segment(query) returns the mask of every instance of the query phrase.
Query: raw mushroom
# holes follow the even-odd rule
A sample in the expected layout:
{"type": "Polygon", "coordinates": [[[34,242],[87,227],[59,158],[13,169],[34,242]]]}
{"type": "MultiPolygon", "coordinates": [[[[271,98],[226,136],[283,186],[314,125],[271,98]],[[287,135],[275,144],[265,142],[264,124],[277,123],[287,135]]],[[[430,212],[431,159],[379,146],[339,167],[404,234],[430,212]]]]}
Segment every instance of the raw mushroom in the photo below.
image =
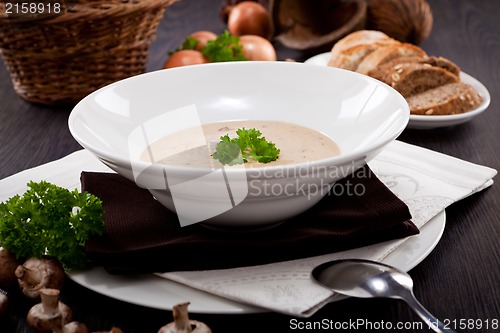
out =
{"type": "Polygon", "coordinates": [[[64,276],[65,276],[63,267],[57,259],[49,257],[45,257],[41,258],[29,258],[23,265],[19,265],[15,271],[15,274],[18,280],[19,285],[23,294],[32,299],[39,299],[40,295],[40,290],[44,288],[61,289],[64,281],[64,276]]]}
{"type": "Polygon", "coordinates": [[[115,327],[111,327],[113,328],[109,331],[105,331],[93,332],[94,333],[123,333],[123,331],[119,328],[115,327]]]}
{"type": "Polygon", "coordinates": [[[78,322],[74,321],[65,325],[61,328],[55,329],[52,331],[55,333],[89,333],[88,329],[85,324],[78,322]]]}
{"type": "Polygon", "coordinates": [[[11,252],[4,248],[0,246],[0,288],[7,289],[15,284],[16,280],[15,271],[19,264],[19,263],[15,257],[11,252]]]}
{"type": "Polygon", "coordinates": [[[160,328],[159,333],[211,333],[211,330],[205,323],[194,320],[190,320],[188,314],[187,307],[188,309],[189,302],[181,303],[173,306],[172,312],[174,321],[160,328]]]}
{"type": "Polygon", "coordinates": [[[27,315],[27,323],[33,330],[39,333],[62,332],[61,328],[71,320],[72,313],[70,308],[59,300],[60,291],[57,289],[42,288],[40,291],[41,303],[34,305],[29,311],[27,315]]]}
{"type": "Polygon", "coordinates": [[[5,312],[7,311],[8,305],[8,298],[7,293],[3,290],[0,289],[0,315],[5,312]]]}

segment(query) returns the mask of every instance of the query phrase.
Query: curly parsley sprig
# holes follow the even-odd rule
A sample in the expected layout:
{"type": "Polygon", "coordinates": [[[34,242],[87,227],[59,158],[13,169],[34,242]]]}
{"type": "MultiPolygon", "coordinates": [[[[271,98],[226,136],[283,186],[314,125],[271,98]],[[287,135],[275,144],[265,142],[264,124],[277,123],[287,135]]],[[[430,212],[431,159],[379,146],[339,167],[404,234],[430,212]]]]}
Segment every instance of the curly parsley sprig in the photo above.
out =
{"type": "Polygon", "coordinates": [[[208,41],[201,51],[204,56],[212,62],[240,61],[244,61],[248,59],[242,53],[243,46],[239,44],[239,37],[231,35],[227,30],[223,34],[219,35],[215,40],[208,41]]]}
{"type": "Polygon", "coordinates": [[[254,161],[264,163],[268,163],[274,161],[279,157],[280,149],[276,148],[275,144],[269,141],[267,141],[260,131],[254,128],[250,129],[241,128],[236,131],[237,137],[231,138],[227,134],[219,139],[222,140],[217,144],[216,149],[212,156],[215,159],[219,160],[222,164],[233,165],[245,163],[254,161]]]}
{"type": "MultiPolygon", "coordinates": [[[[239,44],[239,36],[232,35],[226,30],[214,40],[209,40],[205,46],[201,49],[201,53],[211,62],[243,61],[249,60],[242,54],[243,46],[239,44]]],[[[182,50],[195,50],[200,41],[189,35],[176,50],[167,53],[170,55],[182,50]]]]}
{"type": "Polygon", "coordinates": [[[104,223],[102,201],[97,197],[86,192],[80,193],[76,189],[71,191],[45,181],[36,183],[32,181],[27,184],[29,188],[23,196],[15,195],[0,205],[0,245],[9,250],[18,258],[40,257],[44,255],[49,255],[57,258],[66,269],[77,269],[82,268],[86,265],[85,252],[85,242],[91,235],[100,235],[104,230],[104,223]]]}

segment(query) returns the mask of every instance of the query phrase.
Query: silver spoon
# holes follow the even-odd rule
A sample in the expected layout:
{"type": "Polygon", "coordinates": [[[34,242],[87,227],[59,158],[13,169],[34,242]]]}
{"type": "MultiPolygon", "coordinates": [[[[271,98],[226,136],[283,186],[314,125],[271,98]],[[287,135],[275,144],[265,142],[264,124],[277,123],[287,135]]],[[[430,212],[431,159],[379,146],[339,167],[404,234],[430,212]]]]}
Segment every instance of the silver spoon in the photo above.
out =
{"type": "Polygon", "coordinates": [[[448,328],[420,304],[413,294],[413,280],[408,274],[391,266],[373,261],[360,259],[346,259],[344,260],[335,260],[321,264],[312,270],[312,276],[318,283],[337,293],[349,296],[361,298],[381,297],[401,299],[405,301],[425,322],[428,326],[436,332],[456,332],[448,328]]]}

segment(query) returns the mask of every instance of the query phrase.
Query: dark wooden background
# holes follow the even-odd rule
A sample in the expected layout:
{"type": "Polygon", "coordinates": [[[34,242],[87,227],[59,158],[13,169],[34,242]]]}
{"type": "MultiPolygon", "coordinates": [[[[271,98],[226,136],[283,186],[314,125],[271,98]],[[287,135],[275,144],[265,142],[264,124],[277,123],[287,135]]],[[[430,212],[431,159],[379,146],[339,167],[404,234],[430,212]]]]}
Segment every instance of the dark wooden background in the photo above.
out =
{"type": "MultiPolygon", "coordinates": [[[[486,322],[500,321],[500,248],[499,187],[496,183],[490,188],[457,203],[447,209],[447,224],[443,237],[433,252],[420,264],[409,272],[415,281],[415,293],[418,299],[439,318],[469,323],[461,332],[493,332],[499,330],[485,328],[486,322]],[[484,327],[471,324],[470,320],[481,321],[484,327]]],[[[431,130],[407,130],[400,136],[400,140],[498,169],[500,165],[499,131],[500,127],[500,0],[429,0],[434,16],[432,35],[421,45],[430,55],[440,55],[452,59],[466,72],[480,80],[489,89],[492,99],[489,110],[467,123],[456,127],[431,130]]],[[[24,101],[14,93],[7,70],[0,61],[0,179],[24,170],[62,157],[80,148],[68,131],[67,122],[70,107],[57,108],[33,105],[24,101]]],[[[75,319],[86,323],[92,331],[110,329],[112,325],[120,327],[127,333],[139,332],[144,333],[157,332],[158,328],[171,320],[171,313],[120,302],[85,289],[68,280],[63,290],[63,301],[73,308],[75,319]]],[[[210,30],[220,34],[226,28],[218,16],[221,0],[182,0],[168,9],[158,31],[158,37],[152,48],[148,64],[148,71],[160,69],[168,51],[174,50],[186,36],[197,30],[210,30]]],[[[328,320],[343,322],[360,318],[375,322],[416,322],[420,320],[401,300],[367,300],[349,299],[327,306],[307,321],[328,320]]],[[[216,332],[291,332],[289,317],[275,314],[230,315],[214,315],[192,314],[191,318],[205,321],[216,332]]],[[[25,316],[31,304],[13,295],[9,312],[0,317],[0,332],[30,332],[25,323],[25,316]]],[[[276,44],[279,60],[290,58],[302,61],[313,55],[294,51],[276,44]]]]}

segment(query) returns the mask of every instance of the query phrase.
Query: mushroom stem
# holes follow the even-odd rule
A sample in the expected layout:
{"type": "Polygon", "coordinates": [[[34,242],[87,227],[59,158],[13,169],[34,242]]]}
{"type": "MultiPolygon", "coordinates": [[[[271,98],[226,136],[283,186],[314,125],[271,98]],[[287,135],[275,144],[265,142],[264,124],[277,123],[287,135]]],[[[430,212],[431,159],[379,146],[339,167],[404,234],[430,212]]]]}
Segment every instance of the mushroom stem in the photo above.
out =
{"type": "Polygon", "coordinates": [[[71,320],[71,311],[68,306],[60,302],[59,299],[60,292],[58,289],[42,288],[40,291],[41,303],[35,305],[28,311],[27,320],[28,324],[37,332],[62,332],[62,327],[71,320]]]}
{"type": "Polygon", "coordinates": [[[174,321],[160,328],[159,333],[211,333],[211,330],[205,323],[194,320],[190,320],[188,314],[187,307],[191,303],[187,302],[174,305],[172,311],[174,321]]]}
{"type": "Polygon", "coordinates": [[[56,289],[43,289],[41,293],[40,292],[42,307],[43,305],[43,311],[48,315],[54,315],[58,313],[59,311],[58,304],[59,306],[59,299],[60,291],[56,289]]]}
{"type": "Polygon", "coordinates": [[[189,304],[187,301],[186,303],[182,303],[180,304],[174,305],[172,310],[173,312],[173,316],[175,328],[177,329],[179,333],[182,332],[191,332],[192,330],[187,309],[189,304]]]}

